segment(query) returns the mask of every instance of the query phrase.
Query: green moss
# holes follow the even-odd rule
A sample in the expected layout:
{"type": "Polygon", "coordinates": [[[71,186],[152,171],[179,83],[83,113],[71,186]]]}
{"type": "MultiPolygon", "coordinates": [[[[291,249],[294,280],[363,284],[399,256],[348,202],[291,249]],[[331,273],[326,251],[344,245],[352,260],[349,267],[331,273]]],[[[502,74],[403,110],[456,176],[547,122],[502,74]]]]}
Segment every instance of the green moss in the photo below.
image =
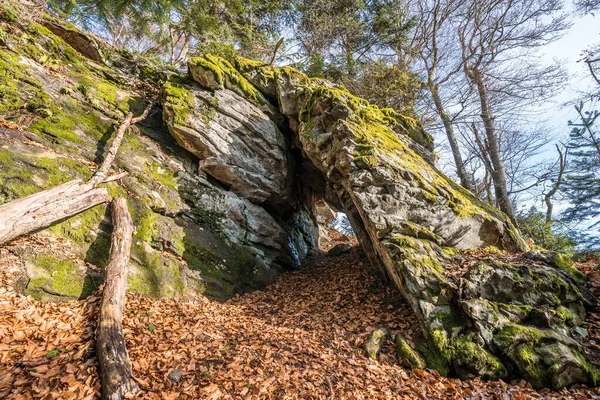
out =
{"type": "Polygon", "coordinates": [[[98,227],[104,218],[106,211],[106,205],[98,205],[74,217],[55,225],[50,228],[51,232],[59,236],[67,238],[78,244],[90,244],[96,239],[96,235],[92,232],[98,229],[98,227]]]}
{"type": "Polygon", "coordinates": [[[209,54],[206,54],[202,57],[190,58],[190,64],[194,65],[212,73],[217,83],[237,92],[241,95],[254,102],[260,104],[265,104],[267,101],[262,93],[253,86],[231,63],[224,58],[209,54]]]}
{"type": "Polygon", "coordinates": [[[28,72],[28,68],[21,63],[19,57],[13,53],[0,48],[0,112],[5,112],[18,109],[25,106],[26,102],[31,100],[35,102],[38,96],[46,95],[39,90],[40,84],[37,80],[33,79],[28,72]]]}
{"type": "Polygon", "coordinates": [[[103,105],[109,108],[110,110],[124,114],[129,113],[129,97],[120,98],[118,93],[119,87],[112,83],[107,81],[103,78],[97,77],[91,72],[87,72],[86,74],[80,76],[77,90],[83,94],[92,104],[96,104],[101,107],[103,105]]]}
{"type": "Polygon", "coordinates": [[[0,164],[2,164],[3,168],[6,169],[13,168],[15,165],[15,161],[14,154],[10,151],[0,149],[0,164]]]}
{"type": "Polygon", "coordinates": [[[465,369],[469,370],[471,374],[481,376],[485,378],[497,378],[505,376],[507,372],[504,366],[499,359],[479,345],[473,342],[472,334],[462,336],[453,341],[452,346],[452,355],[453,363],[465,369]]]}
{"type": "Polygon", "coordinates": [[[451,247],[450,247],[445,246],[441,247],[443,252],[448,256],[452,257],[458,255],[459,255],[459,253],[455,248],[451,247]]]}
{"type": "Polygon", "coordinates": [[[29,260],[37,267],[44,271],[47,274],[42,274],[31,279],[26,290],[26,294],[31,295],[38,299],[43,299],[49,295],[59,295],[67,297],[79,298],[83,298],[87,296],[96,289],[99,283],[84,276],[78,265],[69,259],[51,254],[40,254],[29,260]]]}
{"type": "Polygon", "coordinates": [[[142,152],[144,151],[148,148],[132,135],[127,135],[124,137],[123,144],[122,142],[123,149],[128,149],[133,151],[134,152],[142,152]]]}
{"type": "Polygon", "coordinates": [[[128,277],[128,290],[154,297],[170,297],[179,296],[185,294],[185,288],[179,262],[173,258],[154,251],[145,251],[138,253],[141,263],[134,272],[130,273],[128,277]]]}
{"type": "Polygon", "coordinates": [[[135,223],[136,229],[134,236],[134,239],[139,240],[143,242],[151,243],[157,234],[156,220],[156,216],[154,212],[144,206],[141,210],[136,210],[133,215],[133,219],[135,223]]]}
{"type": "Polygon", "coordinates": [[[102,120],[97,113],[87,109],[76,103],[69,102],[63,104],[63,109],[58,111],[49,117],[40,119],[32,124],[29,129],[32,132],[51,137],[61,143],[69,142],[78,144],[84,142],[80,135],[82,133],[88,135],[95,139],[103,139],[108,130],[112,130],[112,123],[102,120]]]}
{"type": "Polygon", "coordinates": [[[530,381],[535,387],[541,387],[545,386],[549,373],[548,369],[543,364],[535,353],[536,343],[528,342],[516,346],[512,356],[519,367],[526,375],[526,379],[530,381]]]}
{"type": "Polygon", "coordinates": [[[563,321],[565,322],[572,323],[574,318],[573,314],[565,307],[561,306],[554,310],[554,311],[557,316],[563,321]]]}
{"type": "Polygon", "coordinates": [[[27,28],[27,31],[37,36],[45,36],[50,37],[54,35],[51,31],[42,25],[36,22],[31,22],[27,28]]]}
{"type": "Polygon", "coordinates": [[[274,79],[275,75],[275,68],[272,66],[264,62],[245,58],[240,56],[239,56],[234,59],[235,68],[239,71],[243,72],[256,71],[260,71],[261,74],[267,78],[274,79]]]}
{"type": "Polygon", "coordinates": [[[395,234],[388,241],[392,244],[400,248],[401,249],[405,248],[409,248],[417,250],[422,249],[417,239],[410,236],[395,234]]]}
{"type": "Polygon", "coordinates": [[[490,302],[490,303],[498,312],[502,311],[503,313],[514,314],[519,316],[524,319],[533,309],[533,307],[529,305],[515,304],[508,304],[504,303],[490,302]]]}
{"type": "Polygon", "coordinates": [[[596,366],[589,362],[585,356],[579,352],[575,352],[575,355],[579,360],[583,366],[585,371],[588,375],[590,382],[594,387],[600,384],[600,369],[596,366]]]}
{"type": "Polygon", "coordinates": [[[196,57],[189,60],[191,64],[211,72],[213,75],[216,82],[220,85],[224,85],[224,73],[222,69],[208,57],[196,57]]]}
{"type": "Polygon", "coordinates": [[[0,3],[0,20],[5,21],[9,23],[18,23],[19,21],[19,10],[14,6],[10,4],[4,3],[0,3]]]}
{"type": "Polygon", "coordinates": [[[144,165],[144,172],[150,175],[152,179],[167,187],[174,189],[177,187],[177,179],[175,173],[162,165],[153,161],[144,165]]]}
{"type": "Polygon", "coordinates": [[[160,96],[162,104],[168,104],[173,111],[174,115],[174,123],[178,125],[188,126],[188,116],[190,115],[191,109],[195,107],[195,100],[192,92],[185,87],[186,81],[180,77],[175,76],[165,83],[161,89],[160,96]]]}
{"type": "Polygon", "coordinates": [[[555,262],[556,266],[566,272],[570,276],[577,282],[582,283],[586,283],[586,275],[581,271],[574,267],[572,259],[570,255],[563,253],[555,253],[555,262]]]}
{"type": "Polygon", "coordinates": [[[0,150],[0,203],[2,203],[32,194],[41,189],[32,182],[32,171],[30,167],[23,163],[22,157],[27,157],[23,154],[15,154],[9,150],[0,150]]]}
{"type": "Polygon", "coordinates": [[[443,242],[441,236],[435,233],[429,229],[421,225],[408,221],[402,221],[399,225],[399,229],[403,230],[405,234],[409,234],[415,238],[424,239],[431,241],[439,245],[443,242]]]}
{"type": "Polygon", "coordinates": [[[429,274],[443,274],[444,270],[438,256],[429,241],[425,239],[419,239],[409,236],[397,234],[393,234],[384,240],[385,243],[395,248],[400,254],[400,259],[409,261],[420,274],[426,275],[429,274]]]}
{"type": "Polygon", "coordinates": [[[50,188],[74,179],[77,178],[81,178],[86,181],[92,174],[89,168],[85,165],[72,159],[64,157],[51,158],[47,157],[42,157],[32,160],[34,165],[39,168],[45,170],[47,174],[43,188],[50,188]]]}
{"type": "Polygon", "coordinates": [[[507,348],[514,344],[517,337],[521,337],[524,340],[536,344],[546,335],[538,329],[521,325],[509,323],[503,326],[503,327],[499,332],[494,335],[494,342],[503,348],[507,348]]]}
{"type": "Polygon", "coordinates": [[[431,341],[431,345],[427,348],[423,346],[418,347],[419,350],[424,356],[428,367],[437,370],[442,376],[448,376],[450,369],[451,354],[447,333],[441,329],[434,329],[429,332],[431,341]]]}

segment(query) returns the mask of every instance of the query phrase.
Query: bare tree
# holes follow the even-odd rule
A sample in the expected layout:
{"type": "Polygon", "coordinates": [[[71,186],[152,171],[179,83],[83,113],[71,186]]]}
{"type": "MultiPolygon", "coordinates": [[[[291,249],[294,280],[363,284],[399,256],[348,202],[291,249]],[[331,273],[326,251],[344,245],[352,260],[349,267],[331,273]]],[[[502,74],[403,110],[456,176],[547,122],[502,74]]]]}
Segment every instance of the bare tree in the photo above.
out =
{"type": "Polygon", "coordinates": [[[486,142],[485,150],[487,153],[496,201],[499,207],[503,211],[516,223],[516,219],[507,181],[507,175],[502,156],[496,116],[498,112],[510,117],[516,110],[530,102],[538,102],[550,95],[550,89],[556,88],[564,76],[559,66],[540,67],[531,58],[537,49],[559,38],[569,25],[561,12],[563,5],[561,0],[472,0],[461,10],[461,20],[457,30],[458,38],[460,42],[463,72],[474,87],[486,142]]]}
{"type": "Polygon", "coordinates": [[[451,18],[455,17],[461,1],[455,0],[418,0],[417,5],[417,11],[420,19],[415,34],[414,46],[417,50],[426,75],[426,85],[431,97],[435,112],[441,121],[449,143],[458,177],[462,186],[469,190],[474,189],[466,169],[454,127],[454,116],[447,110],[447,105],[443,100],[440,92],[442,87],[455,77],[462,67],[462,59],[450,55],[453,51],[452,42],[449,38],[449,33],[452,29],[451,18]]]}
{"type": "Polygon", "coordinates": [[[553,198],[559,190],[564,178],[564,174],[567,164],[567,160],[568,148],[565,147],[563,151],[560,146],[556,143],[556,148],[559,156],[557,163],[558,171],[556,177],[556,179],[553,183],[550,189],[544,196],[544,201],[546,204],[546,216],[545,220],[546,224],[546,233],[550,234],[552,226],[553,218],[553,198]]]}

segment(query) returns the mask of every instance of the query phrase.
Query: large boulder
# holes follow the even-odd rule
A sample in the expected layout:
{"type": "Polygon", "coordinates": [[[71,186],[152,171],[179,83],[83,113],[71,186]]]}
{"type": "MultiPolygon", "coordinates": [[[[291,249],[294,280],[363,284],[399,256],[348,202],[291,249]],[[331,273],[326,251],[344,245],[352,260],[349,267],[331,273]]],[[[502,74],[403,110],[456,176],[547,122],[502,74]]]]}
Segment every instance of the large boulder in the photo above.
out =
{"type": "MultiPolygon", "coordinates": [[[[242,71],[248,80],[267,77],[272,69],[279,109],[288,119],[293,135],[292,143],[301,150],[304,159],[321,172],[328,188],[336,194],[370,260],[384,266],[385,273],[406,297],[419,319],[427,344],[421,347],[429,366],[462,377],[507,378],[524,375],[533,385],[559,388],[577,382],[598,383],[598,371],[586,358],[582,350],[571,337],[575,327],[583,321],[590,300],[580,282],[555,263],[541,261],[528,269],[512,260],[508,263],[490,260],[478,264],[458,281],[446,271],[451,266],[456,249],[477,248],[493,246],[510,251],[524,251],[526,246],[519,233],[504,214],[483,203],[437,170],[431,144],[414,119],[375,106],[326,81],[311,79],[289,68],[279,69],[257,64],[253,73],[246,62],[242,71]]],[[[273,87],[262,82],[262,87],[273,87]]]]}
{"type": "Polygon", "coordinates": [[[280,205],[289,201],[291,187],[288,175],[290,168],[284,137],[274,122],[254,104],[233,91],[223,89],[207,90],[191,82],[172,81],[164,85],[162,90],[163,116],[169,130],[181,146],[199,158],[199,168],[225,185],[232,191],[256,204],[268,203],[272,205],[280,205]]]}
{"type": "MultiPolygon", "coordinates": [[[[280,204],[290,192],[286,146],[279,128],[261,111],[263,106],[247,101],[234,91],[208,92],[189,79],[183,85],[196,93],[195,104],[202,105],[205,99],[221,99],[223,113],[216,117],[223,125],[222,130],[241,133],[224,138],[234,141],[230,157],[217,152],[227,149],[218,142],[211,166],[207,160],[200,169],[198,157],[178,145],[163,122],[158,107],[153,109],[149,117],[127,131],[110,173],[128,172],[126,177],[106,185],[111,196],[126,197],[136,229],[133,244],[128,289],[153,296],[184,296],[197,292],[226,300],[235,293],[262,288],[274,281],[279,273],[298,264],[316,244],[316,228],[311,209],[298,204],[280,204]],[[242,175],[246,181],[218,179],[211,176],[242,175]],[[256,203],[269,203],[268,208],[256,203]]],[[[70,25],[47,16],[41,23],[12,24],[7,28],[0,54],[0,86],[4,90],[0,103],[0,204],[76,178],[88,179],[97,166],[116,127],[129,111],[139,115],[148,103],[156,101],[158,78],[174,75],[174,71],[163,71],[138,61],[70,25]]],[[[6,244],[18,257],[21,274],[19,290],[43,300],[61,300],[86,297],[100,285],[110,245],[110,217],[105,205],[101,205],[40,232],[34,239],[6,244]]],[[[199,110],[195,118],[202,118],[199,110]]]]}

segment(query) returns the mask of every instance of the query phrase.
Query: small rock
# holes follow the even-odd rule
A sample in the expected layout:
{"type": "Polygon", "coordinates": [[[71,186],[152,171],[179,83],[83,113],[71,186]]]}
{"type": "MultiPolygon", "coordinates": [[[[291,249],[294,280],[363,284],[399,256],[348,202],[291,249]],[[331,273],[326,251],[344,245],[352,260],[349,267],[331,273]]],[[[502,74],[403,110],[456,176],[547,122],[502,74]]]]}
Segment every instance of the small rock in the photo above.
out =
{"type": "Polygon", "coordinates": [[[171,381],[175,383],[179,383],[181,381],[182,375],[182,371],[181,367],[178,367],[174,369],[169,373],[168,378],[171,381]]]}
{"type": "Polygon", "coordinates": [[[329,250],[327,254],[329,256],[338,256],[346,253],[352,249],[352,245],[345,243],[340,243],[342,244],[338,244],[329,250]]]}
{"type": "Polygon", "coordinates": [[[409,369],[418,368],[422,369],[426,368],[426,364],[422,356],[418,352],[413,349],[407,341],[401,334],[396,334],[394,340],[396,347],[397,354],[402,366],[409,369]]]}
{"type": "Polygon", "coordinates": [[[390,334],[389,328],[382,327],[375,330],[369,334],[365,343],[363,347],[370,359],[376,360],[377,356],[381,349],[386,339],[390,334]]]}

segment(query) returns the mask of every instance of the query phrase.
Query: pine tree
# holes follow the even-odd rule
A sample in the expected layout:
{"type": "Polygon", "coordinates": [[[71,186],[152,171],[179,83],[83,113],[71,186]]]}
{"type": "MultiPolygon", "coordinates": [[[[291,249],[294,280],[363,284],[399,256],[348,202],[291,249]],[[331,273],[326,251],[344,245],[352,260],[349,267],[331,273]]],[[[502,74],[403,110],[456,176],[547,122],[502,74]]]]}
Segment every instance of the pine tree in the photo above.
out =
{"type": "Polygon", "coordinates": [[[600,220],[600,133],[597,122],[600,115],[600,111],[584,111],[582,103],[575,107],[579,115],[580,120],[576,122],[569,121],[569,125],[573,127],[568,145],[570,157],[568,171],[565,182],[565,192],[571,205],[565,212],[563,216],[566,221],[578,223],[581,228],[588,227],[588,234],[583,234],[580,242],[587,247],[600,246],[600,236],[599,232],[600,220]]]}
{"type": "Polygon", "coordinates": [[[272,44],[278,39],[279,17],[286,8],[286,0],[156,0],[48,0],[48,8],[57,14],[110,41],[115,45],[146,56],[153,56],[160,60],[173,64],[178,64],[185,60],[189,51],[197,49],[204,51],[225,48],[235,49],[245,56],[257,58],[263,58],[272,51],[272,44]]]}

